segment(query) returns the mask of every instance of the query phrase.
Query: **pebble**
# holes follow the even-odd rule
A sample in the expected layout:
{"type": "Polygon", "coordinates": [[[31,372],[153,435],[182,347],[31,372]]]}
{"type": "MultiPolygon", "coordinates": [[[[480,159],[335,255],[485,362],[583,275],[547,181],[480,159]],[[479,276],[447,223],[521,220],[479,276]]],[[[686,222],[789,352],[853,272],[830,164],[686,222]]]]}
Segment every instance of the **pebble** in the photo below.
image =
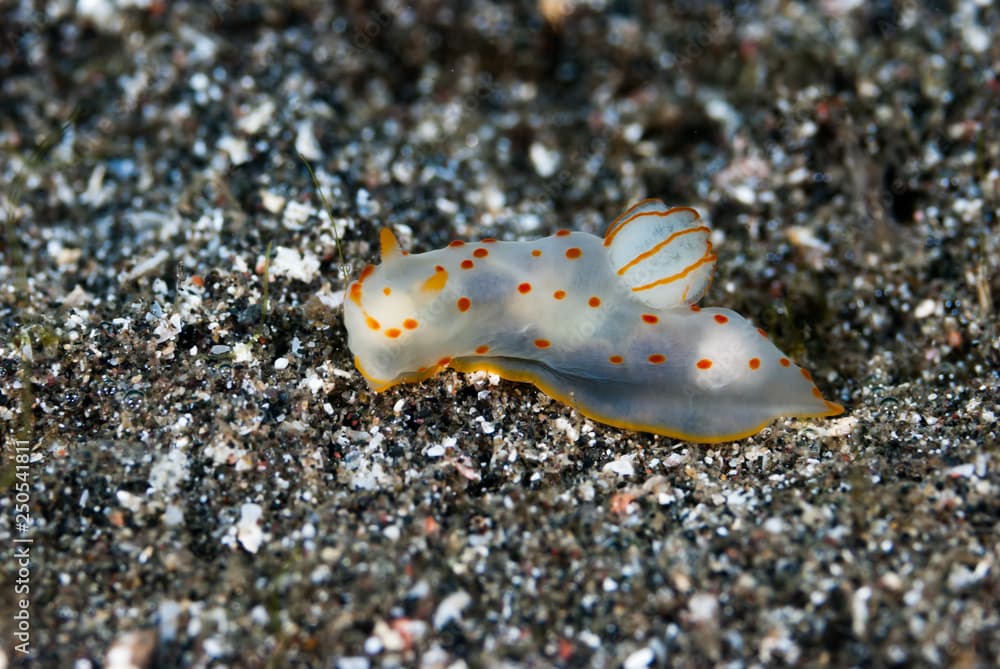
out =
{"type": "Polygon", "coordinates": [[[530,147],[529,152],[530,159],[535,170],[538,175],[544,178],[552,177],[558,169],[561,163],[561,154],[556,150],[548,147],[538,142],[534,142],[530,147]]]}
{"type": "Polygon", "coordinates": [[[240,518],[236,526],[237,539],[244,549],[251,554],[256,554],[264,540],[264,534],[260,526],[260,521],[263,515],[263,508],[257,503],[243,503],[240,508],[240,518]]]}
{"type": "Polygon", "coordinates": [[[644,669],[653,665],[656,659],[656,656],[653,650],[647,647],[644,647],[630,654],[623,663],[623,669],[644,669]]]}
{"type": "Polygon", "coordinates": [[[635,454],[627,454],[605,464],[601,470],[605,472],[610,472],[622,477],[631,477],[636,473],[633,464],[635,454]]]}
{"type": "Polygon", "coordinates": [[[320,264],[315,254],[308,250],[300,253],[298,250],[287,247],[280,246],[275,249],[274,257],[270,263],[269,270],[273,276],[283,276],[306,283],[311,283],[318,275],[320,264]]]}
{"type": "Polygon", "coordinates": [[[434,628],[439,630],[445,627],[450,622],[460,620],[461,615],[465,608],[471,604],[472,600],[471,596],[464,591],[460,590],[451,593],[442,600],[433,614],[433,624],[434,628]]]}

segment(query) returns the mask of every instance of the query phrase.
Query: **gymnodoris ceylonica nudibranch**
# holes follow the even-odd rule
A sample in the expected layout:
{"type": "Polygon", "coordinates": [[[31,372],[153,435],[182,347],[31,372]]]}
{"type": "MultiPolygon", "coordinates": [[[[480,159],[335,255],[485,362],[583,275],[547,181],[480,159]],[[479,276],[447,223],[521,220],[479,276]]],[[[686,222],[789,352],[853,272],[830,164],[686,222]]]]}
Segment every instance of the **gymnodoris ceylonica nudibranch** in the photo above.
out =
{"type": "Polygon", "coordinates": [[[695,210],[685,207],[668,208],[658,199],[642,200],[611,223],[603,239],[587,233],[562,230],[551,236],[531,242],[454,241],[447,248],[419,254],[404,254],[390,229],[381,230],[381,266],[367,265],[349,287],[343,315],[356,366],[375,391],[426,379],[448,365],[464,373],[483,369],[509,380],[534,383],[540,390],[595,420],[613,426],[699,442],[721,442],[752,436],[779,416],[824,417],[842,414],[842,406],[824,399],[806,370],[798,367],[768,339],[766,333],[732,310],[696,306],[712,280],[715,262],[709,231],[695,210]]]}

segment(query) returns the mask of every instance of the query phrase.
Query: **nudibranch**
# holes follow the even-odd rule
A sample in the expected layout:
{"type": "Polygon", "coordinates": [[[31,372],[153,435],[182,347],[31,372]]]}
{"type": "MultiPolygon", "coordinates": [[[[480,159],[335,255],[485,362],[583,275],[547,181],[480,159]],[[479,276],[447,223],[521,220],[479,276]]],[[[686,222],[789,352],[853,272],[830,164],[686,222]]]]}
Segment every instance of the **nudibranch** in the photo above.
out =
{"type": "Polygon", "coordinates": [[[545,393],[603,424],[698,442],[721,442],[752,436],[779,416],[824,417],[842,414],[842,406],[825,400],[806,370],[797,366],[771,342],[765,332],[728,308],[698,308],[697,303],[711,284],[715,260],[708,228],[692,208],[665,206],[659,199],[641,201],[611,223],[603,239],[590,234],[563,230],[537,241],[503,242],[491,238],[475,242],[454,241],[446,248],[419,254],[404,253],[390,229],[381,229],[381,266],[367,265],[348,289],[343,315],[356,367],[375,391],[424,380],[447,366],[465,372],[484,370],[513,381],[532,383],[545,393]]]}

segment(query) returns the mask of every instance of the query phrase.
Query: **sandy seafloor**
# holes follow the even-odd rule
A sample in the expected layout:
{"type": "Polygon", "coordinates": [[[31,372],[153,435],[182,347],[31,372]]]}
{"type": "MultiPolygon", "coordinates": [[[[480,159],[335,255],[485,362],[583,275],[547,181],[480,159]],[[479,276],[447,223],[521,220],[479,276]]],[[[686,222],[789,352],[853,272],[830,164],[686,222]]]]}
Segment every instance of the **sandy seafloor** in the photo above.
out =
{"type": "Polygon", "coordinates": [[[4,230],[0,252],[0,421],[4,438],[0,485],[0,667],[367,667],[372,666],[993,667],[1000,657],[998,280],[1000,181],[1000,14],[991,2],[660,3],[656,2],[361,3],[110,0],[34,2],[0,2],[0,142],[4,230]],[[529,239],[564,227],[598,233],[624,207],[648,195],[698,208],[713,226],[720,267],[706,304],[729,306],[762,325],[848,412],[831,420],[782,420],[740,442],[708,446],[605,427],[525,385],[451,372],[375,396],[354,369],[341,319],[344,283],[336,236],[350,273],[377,259],[377,228],[389,224],[413,252],[438,248],[454,238],[529,239]],[[318,189],[298,153],[314,165],[318,189]]]}

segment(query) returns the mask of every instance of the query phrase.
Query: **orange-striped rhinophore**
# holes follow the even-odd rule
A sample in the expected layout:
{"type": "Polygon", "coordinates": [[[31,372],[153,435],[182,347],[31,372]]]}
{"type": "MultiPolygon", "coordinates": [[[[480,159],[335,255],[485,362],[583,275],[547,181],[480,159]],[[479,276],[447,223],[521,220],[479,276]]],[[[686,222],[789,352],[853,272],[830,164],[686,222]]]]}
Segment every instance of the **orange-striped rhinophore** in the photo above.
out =
{"type": "Polygon", "coordinates": [[[487,370],[510,380],[529,382],[595,420],[616,426],[700,442],[719,442],[750,436],[779,416],[820,417],[839,415],[843,407],[823,399],[807,371],[796,366],[757,328],[732,310],[695,306],[711,283],[715,262],[709,231],[693,208],[667,208],[659,199],[642,200],[611,223],[603,240],[587,233],[563,231],[533,242],[498,242],[492,239],[451,245],[423,254],[404,254],[388,228],[381,231],[382,265],[366,267],[348,289],[344,318],[357,368],[376,391],[426,378],[449,365],[461,371],[487,370]]]}

